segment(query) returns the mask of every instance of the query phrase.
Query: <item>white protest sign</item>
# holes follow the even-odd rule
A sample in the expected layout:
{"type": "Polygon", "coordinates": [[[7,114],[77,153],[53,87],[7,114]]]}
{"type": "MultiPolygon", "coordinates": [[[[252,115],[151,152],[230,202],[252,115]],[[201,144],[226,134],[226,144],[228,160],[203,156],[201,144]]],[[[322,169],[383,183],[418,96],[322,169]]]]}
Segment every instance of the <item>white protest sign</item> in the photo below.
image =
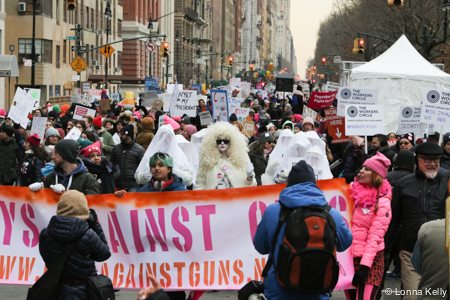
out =
{"type": "Polygon", "coordinates": [[[195,90],[181,90],[183,91],[179,91],[177,99],[175,105],[175,109],[172,116],[182,116],[185,114],[190,117],[196,117],[197,103],[198,105],[197,95],[197,91],[195,90]]]}
{"type": "MultiPolygon", "coordinates": [[[[90,95],[86,93],[85,93],[81,99],[79,103],[79,104],[87,106],[90,106],[93,100],[93,97],[90,95]]],[[[95,116],[95,115],[96,114],[92,115],[95,116]]]]}
{"type": "Polygon", "coordinates": [[[160,115],[158,121],[158,128],[162,127],[163,126],[165,122],[164,118],[165,114],[164,115],[160,115]]]}
{"type": "MultiPolygon", "coordinates": [[[[180,90],[179,87],[179,85],[176,85],[174,89],[172,94],[171,95],[169,105],[169,113],[172,117],[175,112],[175,106],[178,98],[178,94],[180,90]]],[[[164,102],[166,102],[165,100],[164,102]]]]}
{"type": "Polygon", "coordinates": [[[369,135],[384,134],[384,105],[353,105],[345,105],[345,136],[360,135],[365,136],[369,135]]]}
{"type": "Polygon", "coordinates": [[[246,108],[240,107],[239,108],[235,108],[233,113],[235,113],[239,122],[244,122],[249,115],[250,108],[246,108]]]}
{"type": "Polygon", "coordinates": [[[20,124],[22,128],[27,128],[28,122],[28,115],[32,110],[34,106],[35,100],[28,94],[22,89],[18,87],[15,94],[13,101],[14,106],[11,106],[8,116],[10,118],[16,123],[20,124]]]}
{"type": "Polygon", "coordinates": [[[117,132],[112,136],[112,137],[115,144],[116,145],[120,144],[121,142],[120,138],[117,132]]]}
{"type": "Polygon", "coordinates": [[[84,93],[88,93],[88,92],[90,88],[90,83],[83,83],[82,86],[82,92],[84,93]]]}
{"type": "Polygon", "coordinates": [[[336,96],[338,100],[338,104],[337,115],[340,116],[345,116],[345,105],[349,105],[351,104],[355,105],[378,104],[378,89],[357,88],[347,87],[340,87],[336,96]]]}
{"type": "Polygon", "coordinates": [[[241,78],[230,78],[230,85],[236,86],[240,86],[241,78]]]}
{"type": "Polygon", "coordinates": [[[302,117],[305,119],[305,118],[310,117],[314,120],[316,120],[317,114],[317,112],[310,108],[305,105],[304,105],[302,117]]]}
{"type": "Polygon", "coordinates": [[[423,90],[424,98],[421,108],[421,122],[430,125],[434,125],[435,131],[441,131],[441,126],[443,126],[444,132],[450,131],[450,91],[436,90],[423,90]]]}
{"type": "Polygon", "coordinates": [[[81,101],[81,96],[79,95],[74,95],[76,96],[71,96],[71,102],[74,103],[79,104],[81,101]]]}
{"type": "Polygon", "coordinates": [[[235,109],[240,108],[241,108],[241,103],[244,102],[245,99],[243,98],[239,98],[234,97],[226,99],[228,100],[228,111],[230,116],[233,113],[235,113],[235,109]]]}
{"type": "Polygon", "coordinates": [[[139,98],[143,100],[141,103],[141,106],[148,107],[152,107],[155,100],[159,100],[158,95],[156,91],[149,91],[147,92],[143,92],[139,93],[139,98]]]}
{"type": "Polygon", "coordinates": [[[215,122],[219,121],[228,122],[228,114],[227,95],[227,91],[223,90],[211,90],[211,97],[213,117],[213,121],[215,122]]]}
{"type": "Polygon", "coordinates": [[[64,139],[70,139],[75,140],[75,141],[79,139],[82,133],[77,127],[73,127],[67,135],[66,135],[64,139]]]}
{"type": "MultiPolygon", "coordinates": [[[[173,93],[173,92],[175,88],[175,84],[167,84],[167,92],[169,93],[173,93]]],[[[178,84],[178,89],[179,91],[183,90],[183,84],[178,84]]]]}
{"type": "Polygon", "coordinates": [[[39,108],[40,101],[40,97],[41,91],[42,90],[38,89],[24,88],[25,92],[28,94],[35,100],[34,103],[32,110],[35,110],[39,108]]]}
{"type": "Polygon", "coordinates": [[[73,115],[73,119],[80,120],[82,119],[82,117],[88,114],[95,116],[96,111],[93,109],[91,109],[84,107],[76,105],[75,111],[74,111],[73,115]]]}
{"type": "Polygon", "coordinates": [[[41,141],[41,145],[45,140],[45,130],[47,119],[46,117],[34,117],[33,119],[30,135],[37,134],[41,141]]]}
{"type": "Polygon", "coordinates": [[[212,123],[212,119],[211,115],[209,111],[204,111],[199,113],[201,125],[204,126],[206,126],[212,123]]]}
{"type": "Polygon", "coordinates": [[[340,87],[339,83],[328,81],[327,80],[326,88],[328,92],[335,91],[339,89],[340,87]]]}
{"type": "Polygon", "coordinates": [[[400,113],[398,127],[397,134],[403,134],[409,132],[413,132],[415,137],[420,137],[422,129],[421,122],[421,106],[400,106],[400,113]]]}

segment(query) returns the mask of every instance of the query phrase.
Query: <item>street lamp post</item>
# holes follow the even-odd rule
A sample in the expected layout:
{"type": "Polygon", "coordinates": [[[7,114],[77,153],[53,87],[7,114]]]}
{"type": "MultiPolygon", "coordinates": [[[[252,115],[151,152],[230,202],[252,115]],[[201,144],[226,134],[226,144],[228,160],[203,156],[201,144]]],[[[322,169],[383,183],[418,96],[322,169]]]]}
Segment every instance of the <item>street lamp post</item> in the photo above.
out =
{"type": "Polygon", "coordinates": [[[444,3],[442,7],[443,11],[445,11],[444,31],[444,47],[446,44],[447,35],[448,21],[448,10],[450,10],[450,0],[444,0],[444,3]]]}
{"type": "MultiPolygon", "coordinates": [[[[176,46],[176,54],[177,62],[179,59],[179,54],[178,54],[179,49],[179,45],[180,39],[179,32],[177,29],[175,38],[176,46]]],[[[178,65],[177,63],[176,70],[176,75],[178,79],[178,65]]]]}
{"type": "MultiPolygon", "coordinates": [[[[152,60],[153,52],[150,52],[149,55],[149,77],[152,77],[152,60]]],[[[151,17],[150,16],[149,21],[148,28],[150,32],[150,36],[151,34],[152,29],[153,31],[153,21],[151,17]]],[[[149,42],[151,42],[151,38],[150,37],[149,42]]]]}
{"type": "MultiPolygon", "coordinates": [[[[35,75],[36,51],[35,42],[36,16],[36,6],[37,0],[33,0],[33,8],[32,27],[32,60],[31,79],[31,85],[34,86],[35,84],[35,75]]],[[[42,50],[41,48],[41,52],[42,54],[42,50]]]]}
{"type": "MultiPolygon", "coordinates": [[[[197,84],[200,84],[200,63],[198,63],[197,81],[197,84]]],[[[201,53],[201,49],[200,51],[201,45],[200,41],[198,44],[197,56],[198,55],[202,54],[201,53]]],[[[197,58],[197,60],[199,59],[201,58],[197,58]]]]}
{"type": "MultiPolygon", "coordinates": [[[[107,20],[106,21],[107,28],[106,29],[106,43],[108,46],[109,40],[109,33],[110,29],[109,26],[110,20],[112,16],[110,4],[110,1],[108,0],[105,10],[105,12],[104,14],[107,20]]],[[[105,88],[108,89],[108,58],[109,60],[108,56],[105,61],[105,88]]]]}

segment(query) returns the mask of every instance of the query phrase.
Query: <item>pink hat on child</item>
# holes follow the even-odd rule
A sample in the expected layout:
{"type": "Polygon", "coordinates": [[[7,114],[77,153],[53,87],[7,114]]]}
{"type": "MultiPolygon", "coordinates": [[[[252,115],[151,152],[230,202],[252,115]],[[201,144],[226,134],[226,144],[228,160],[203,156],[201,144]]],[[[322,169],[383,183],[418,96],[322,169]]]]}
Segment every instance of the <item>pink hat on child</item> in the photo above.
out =
{"type": "Polygon", "coordinates": [[[376,155],[366,160],[363,164],[363,166],[367,166],[368,167],[378,174],[384,179],[386,176],[389,168],[391,164],[390,160],[385,156],[379,152],[377,152],[376,155]]]}

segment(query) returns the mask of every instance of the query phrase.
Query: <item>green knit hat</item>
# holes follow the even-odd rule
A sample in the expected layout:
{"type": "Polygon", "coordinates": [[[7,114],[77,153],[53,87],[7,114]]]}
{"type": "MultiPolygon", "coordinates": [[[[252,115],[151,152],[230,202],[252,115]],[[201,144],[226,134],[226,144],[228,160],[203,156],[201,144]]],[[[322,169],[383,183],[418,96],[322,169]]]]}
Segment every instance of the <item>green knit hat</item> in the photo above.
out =
{"type": "Polygon", "coordinates": [[[57,112],[55,113],[60,113],[61,112],[60,105],[54,105],[52,109],[52,111],[57,112]]]}

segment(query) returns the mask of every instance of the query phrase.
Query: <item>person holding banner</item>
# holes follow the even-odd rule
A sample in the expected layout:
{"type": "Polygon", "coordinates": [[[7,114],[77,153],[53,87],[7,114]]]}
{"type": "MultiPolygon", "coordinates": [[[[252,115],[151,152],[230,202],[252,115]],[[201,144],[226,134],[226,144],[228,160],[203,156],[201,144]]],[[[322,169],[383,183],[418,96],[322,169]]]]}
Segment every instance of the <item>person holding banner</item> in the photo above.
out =
{"type": "Polygon", "coordinates": [[[247,153],[248,150],[245,138],[238,130],[235,126],[225,122],[217,122],[209,127],[202,141],[202,147],[200,153],[201,158],[196,181],[196,189],[200,190],[209,189],[223,189],[256,186],[256,180],[254,174],[254,168],[247,153]]]}
{"type": "Polygon", "coordinates": [[[47,153],[44,148],[40,144],[40,139],[36,133],[26,138],[25,145],[25,158],[22,164],[20,172],[20,186],[28,186],[31,184],[38,182],[43,182],[43,176],[41,170],[45,165],[45,161],[47,157],[47,153]]]}

